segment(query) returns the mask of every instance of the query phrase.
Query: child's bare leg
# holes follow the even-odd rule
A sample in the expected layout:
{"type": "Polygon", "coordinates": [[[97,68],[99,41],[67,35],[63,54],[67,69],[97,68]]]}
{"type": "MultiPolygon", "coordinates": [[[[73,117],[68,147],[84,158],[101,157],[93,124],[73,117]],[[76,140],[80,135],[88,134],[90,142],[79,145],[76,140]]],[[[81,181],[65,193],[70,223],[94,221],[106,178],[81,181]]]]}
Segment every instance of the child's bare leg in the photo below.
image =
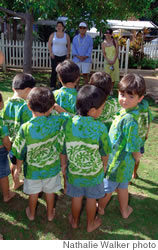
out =
{"type": "Polygon", "coordinates": [[[9,183],[8,176],[1,178],[0,181],[1,186],[3,195],[3,201],[6,202],[7,202],[15,196],[15,192],[11,192],[9,189],[9,183]]]}
{"type": "Polygon", "coordinates": [[[19,180],[19,178],[15,178],[14,176],[14,172],[16,167],[16,165],[12,164],[11,163],[10,168],[13,180],[13,184],[12,188],[14,189],[18,189],[22,184],[23,186],[24,181],[23,183],[23,180],[19,180]]]}
{"type": "Polygon", "coordinates": [[[98,206],[98,214],[103,215],[104,215],[104,210],[106,207],[110,199],[111,199],[112,193],[107,193],[107,195],[106,193],[104,197],[99,199],[98,206]]]}
{"type": "Polygon", "coordinates": [[[38,194],[33,194],[29,195],[29,205],[26,209],[26,214],[29,220],[32,221],[34,220],[35,216],[36,208],[38,199],[38,195],[40,194],[36,193],[38,194]]]}
{"type": "Polygon", "coordinates": [[[132,212],[133,212],[133,208],[128,205],[128,188],[126,189],[122,189],[118,188],[118,197],[120,205],[120,210],[122,217],[126,219],[126,217],[127,219],[132,212]]]}
{"type": "Polygon", "coordinates": [[[72,212],[69,216],[69,222],[71,225],[73,229],[78,228],[79,221],[81,208],[82,206],[82,201],[83,197],[73,197],[72,200],[72,205],[71,210],[72,208],[72,212]]]}
{"type": "Polygon", "coordinates": [[[97,217],[96,216],[96,199],[88,198],[87,197],[86,205],[87,221],[87,232],[91,232],[97,229],[101,224],[101,219],[97,217]]]}
{"type": "Polygon", "coordinates": [[[52,221],[55,215],[54,200],[55,197],[54,193],[45,193],[46,197],[47,209],[47,213],[48,221],[52,221]]]}
{"type": "Polygon", "coordinates": [[[3,236],[4,235],[0,234],[0,240],[3,240],[3,236]]]}
{"type": "Polygon", "coordinates": [[[135,165],[134,170],[132,178],[136,179],[137,177],[137,172],[139,165],[140,161],[136,162],[135,165]]]}

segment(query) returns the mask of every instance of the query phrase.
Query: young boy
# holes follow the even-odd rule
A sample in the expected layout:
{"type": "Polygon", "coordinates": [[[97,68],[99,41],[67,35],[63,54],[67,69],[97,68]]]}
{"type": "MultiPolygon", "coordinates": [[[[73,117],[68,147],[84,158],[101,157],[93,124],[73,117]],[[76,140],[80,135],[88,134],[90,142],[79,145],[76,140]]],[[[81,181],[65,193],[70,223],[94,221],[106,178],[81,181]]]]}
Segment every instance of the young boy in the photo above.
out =
{"type": "Polygon", "coordinates": [[[67,164],[66,160],[68,159],[68,168],[66,189],[67,194],[72,198],[72,210],[69,218],[69,222],[73,228],[78,228],[80,214],[82,205],[82,202],[84,195],[87,199],[86,203],[87,223],[87,231],[92,232],[101,225],[101,220],[96,217],[96,199],[103,197],[104,193],[103,185],[104,171],[106,167],[108,155],[111,149],[109,142],[107,130],[105,125],[95,119],[99,117],[103,109],[106,98],[105,93],[99,88],[90,85],[86,85],[80,89],[78,93],[76,106],[77,110],[77,115],[70,119],[68,121],[65,125],[65,150],[61,158],[61,163],[63,172],[67,164]]]}
{"type": "Polygon", "coordinates": [[[105,92],[108,97],[102,113],[98,119],[104,123],[109,131],[110,127],[118,112],[120,111],[121,107],[117,99],[110,96],[109,95],[111,91],[112,87],[112,81],[110,75],[104,72],[95,72],[97,73],[93,73],[90,79],[90,80],[89,84],[94,85],[100,88],[105,92]]]}
{"type": "MultiPolygon", "coordinates": [[[[19,130],[20,126],[20,125],[29,120],[32,118],[32,112],[29,110],[25,101],[30,91],[35,85],[35,81],[33,77],[29,74],[23,73],[19,73],[21,74],[18,74],[13,78],[12,87],[14,93],[13,97],[8,99],[5,103],[5,104],[4,108],[2,112],[2,116],[4,120],[6,125],[8,126],[9,132],[9,137],[12,143],[14,142],[15,137],[19,130]]],[[[18,179],[14,180],[14,170],[16,166],[16,159],[13,155],[11,151],[10,150],[9,154],[11,162],[11,166],[10,166],[13,179],[13,188],[16,189],[24,183],[18,179]]]]}
{"type": "Polygon", "coordinates": [[[77,92],[76,88],[75,88],[80,78],[80,71],[78,66],[73,62],[69,60],[65,60],[56,67],[57,74],[59,79],[63,86],[58,90],[56,90],[52,93],[54,94],[56,103],[59,105],[68,112],[74,114],[76,113],[76,102],[77,92]]]}
{"type": "Polygon", "coordinates": [[[59,156],[63,142],[64,138],[63,132],[60,130],[63,120],[60,116],[51,116],[50,113],[51,113],[55,103],[54,97],[52,93],[49,89],[42,87],[35,87],[30,91],[28,98],[28,108],[32,111],[33,117],[32,119],[21,126],[12,148],[13,153],[17,159],[17,169],[15,173],[15,177],[18,177],[22,165],[24,162],[24,192],[29,195],[29,205],[26,209],[26,214],[29,220],[35,220],[35,215],[36,207],[39,193],[42,191],[46,193],[47,213],[48,221],[52,221],[54,217],[55,213],[54,206],[54,193],[61,189],[60,175],[59,173],[61,169],[59,156]]]}
{"type": "MultiPolygon", "coordinates": [[[[139,109],[139,117],[138,121],[139,129],[139,135],[142,140],[142,143],[140,149],[140,151],[143,155],[144,153],[144,145],[146,140],[147,140],[150,127],[150,124],[152,120],[152,115],[150,110],[149,107],[148,101],[143,99],[138,105],[139,109]]],[[[134,171],[132,176],[134,179],[138,177],[137,172],[139,165],[140,161],[139,161],[135,163],[134,171]]]]}
{"type": "MultiPolygon", "coordinates": [[[[10,174],[10,170],[8,158],[8,151],[9,151],[11,147],[11,143],[8,136],[9,134],[7,125],[6,127],[3,120],[0,116],[0,185],[2,190],[4,203],[5,202],[9,202],[8,201],[15,196],[15,193],[10,191],[9,188],[9,184],[8,175],[10,174]]],[[[4,105],[3,100],[1,93],[0,94],[0,110],[2,109],[4,105]]]]}
{"type": "Polygon", "coordinates": [[[99,214],[104,214],[104,209],[109,201],[113,192],[117,189],[120,206],[120,211],[123,218],[128,218],[133,211],[132,207],[128,206],[128,183],[131,179],[134,166],[135,162],[138,162],[141,156],[140,150],[141,140],[139,136],[138,122],[139,114],[139,110],[138,105],[143,99],[146,87],[145,86],[145,82],[143,78],[138,76],[135,74],[128,74],[123,77],[118,86],[119,94],[119,102],[123,109],[120,111],[120,115],[118,115],[112,124],[109,132],[109,136],[111,141],[112,147],[112,152],[109,156],[107,171],[105,176],[104,183],[105,196],[99,200],[99,204],[98,211],[99,214]]]}

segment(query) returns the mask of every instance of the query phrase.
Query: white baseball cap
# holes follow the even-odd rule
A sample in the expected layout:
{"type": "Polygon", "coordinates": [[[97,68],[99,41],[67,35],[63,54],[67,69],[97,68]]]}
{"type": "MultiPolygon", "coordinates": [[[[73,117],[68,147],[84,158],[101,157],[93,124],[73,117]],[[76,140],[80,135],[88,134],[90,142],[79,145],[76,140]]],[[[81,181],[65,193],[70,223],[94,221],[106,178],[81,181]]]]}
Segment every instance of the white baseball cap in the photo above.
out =
{"type": "Polygon", "coordinates": [[[79,25],[79,27],[87,27],[87,24],[85,22],[81,22],[79,25]]]}

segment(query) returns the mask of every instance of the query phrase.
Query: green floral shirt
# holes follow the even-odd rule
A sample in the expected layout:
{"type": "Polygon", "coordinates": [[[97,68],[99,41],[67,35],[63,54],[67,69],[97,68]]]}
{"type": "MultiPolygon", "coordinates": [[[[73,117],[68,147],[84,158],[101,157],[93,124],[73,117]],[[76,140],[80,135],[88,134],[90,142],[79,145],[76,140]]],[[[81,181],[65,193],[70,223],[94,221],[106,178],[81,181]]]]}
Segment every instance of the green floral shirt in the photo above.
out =
{"type": "Polygon", "coordinates": [[[8,128],[5,124],[2,118],[0,116],[0,146],[4,145],[3,144],[3,141],[2,140],[4,137],[9,135],[8,128]]]}
{"type": "Polygon", "coordinates": [[[120,112],[120,113],[113,122],[109,132],[109,135],[112,146],[112,152],[109,156],[108,166],[106,174],[106,178],[111,180],[112,181],[121,183],[130,181],[133,171],[135,163],[135,161],[132,154],[134,152],[140,152],[140,146],[142,141],[139,136],[138,124],[139,112],[138,105],[136,108],[127,110],[123,109],[120,112]]]}
{"type": "Polygon", "coordinates": [[[143,146],[146,139],[146,135],[150,124],[153,118],[151,111],[150,112],[148,101],[143,99],[138,105],[139,109],[139,117],[138,121],[139,129],[139,135],[141,138],[143,142],[142,141],[142,146],[143,146]]]}
{"type": "Polygon", "coordinates": [[[32,117],[32,113],[28,108],[25,100],[21,98],[16,98],[12,97],[14,98],[9,98],[5,103],[4,107],[2,111],[2,116],[5,122],[5,123],[8,127],[9,133],[9,137],[12,142],[13,142],[18,132],[20,127],[24,122],[28,121],[32,117]]]}
{"type": "Polygon", "coordinates": [[[17,136],[16,137],[12,147],[12,151],[16,158],[20,160],[24,160],[24,176],[28,179],[35,179],[33,180],[49,178],[57,175],[60,171],[60,162],[59,155],[63,148],[64,134],[62,129],[62,125],[65,120],[64,115],[58,116],[51,116],[51,115],[47,117],[45,116],[41,116],[33,118],[29,121],[25,123],[21,126],[17,136]]]}
{"type": "Polygon", "coordinates": [[[62,153],[67,154],[68,160],[68,182],[76,186],[84,186],[82,187],[91,186],[96,186],[94,185],[99,184],[103,181],[104,175],[104,170],[102,161],[100,156],[107,156],[111,151],[111,147],[107,131],[105,125],[91,117],[79,116],[77,115],[70,119],[69,119],[64,128],[65,134],[65,152],[62,153]]]}
{"type": "Polygon", "coordinates": [[[108,132],[110,128],[112,123],[114,120],[116,116],[119,112],[121,108],[120,104],[119,103],[117,98],[114,98],[112,97],[110,95],[105,103],[104,108],[101,115],[98,119],[99,120],[105,124],[108,130],[108,132]]]}
{"type": "Polygon", "coordinates": [[[61,87],[60,89],[56,90],[53,92],[55,99],[56,103],[66,110],[68,112],[74,114],[76,113],[76,104],[77,92],[75,88],[71,88],[61,87]]]}

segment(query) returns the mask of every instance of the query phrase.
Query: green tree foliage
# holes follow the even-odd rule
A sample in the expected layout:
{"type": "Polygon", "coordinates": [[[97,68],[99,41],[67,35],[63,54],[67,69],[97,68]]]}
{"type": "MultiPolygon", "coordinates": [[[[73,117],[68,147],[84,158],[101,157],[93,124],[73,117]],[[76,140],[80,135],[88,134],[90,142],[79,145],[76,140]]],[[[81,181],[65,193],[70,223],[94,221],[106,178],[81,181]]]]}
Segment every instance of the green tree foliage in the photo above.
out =
{"type": "Polygon", "coordinates": [[[70,29],[74,28],[74,33],[77,28],[79,22],[83,20],[87,22],[90,28],[95,24],[98,30],[104,32],[106,25],[106,19],[126,19],[131,16],[139,17],[144,16],[152,10],[150,8],[154,1],[152,0],[135,0],[134,2],[130,0],[90,0],[50,0],[1,0],[0,5],[0,12],[6,15],[17,16],[24,20],[25,24],[24,57],[24,72],[31,72],[32,46],[32,30],[33,24],[38,18],[45,19],[51,19],[53,20],[60,16],[64,16],[68,17],[67,27],[70,29]]]}

